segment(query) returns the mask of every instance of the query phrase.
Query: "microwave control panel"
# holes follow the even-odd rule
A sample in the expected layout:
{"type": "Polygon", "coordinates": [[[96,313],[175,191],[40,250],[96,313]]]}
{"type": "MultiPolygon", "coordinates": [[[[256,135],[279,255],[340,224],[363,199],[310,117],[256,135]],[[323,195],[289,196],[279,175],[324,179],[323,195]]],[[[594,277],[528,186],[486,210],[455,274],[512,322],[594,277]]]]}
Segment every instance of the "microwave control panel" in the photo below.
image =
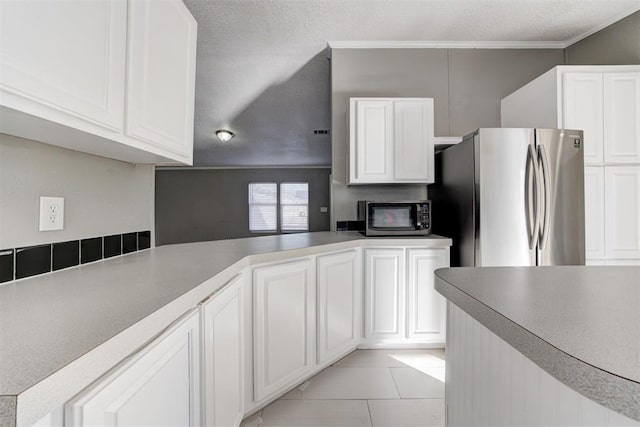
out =
{"type": "Polygon", "coordinates": [[[418,205],[417,218],[417,222],[416,224],[417,228],[426,230],[430,228],[430,203],[422,203],[418,205]]]}

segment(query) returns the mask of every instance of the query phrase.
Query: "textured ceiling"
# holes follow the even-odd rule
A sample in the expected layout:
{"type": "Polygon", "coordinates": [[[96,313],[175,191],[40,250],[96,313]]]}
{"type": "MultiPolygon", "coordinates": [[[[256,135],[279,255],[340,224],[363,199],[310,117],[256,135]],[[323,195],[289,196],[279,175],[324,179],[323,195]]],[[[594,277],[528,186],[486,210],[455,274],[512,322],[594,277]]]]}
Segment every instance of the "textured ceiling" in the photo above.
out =
{"type": "MultiPolygon", "coordinates": [[[[322,76],[310,69],[305,72],[305,65],[319,61],[328,41],[492,41],[567,42],[640,8],[640,0],[315,0],[183,0],[198,22],[198,66],[196,88],[195,161],[197,165],[323,164],[327,162],[303,146],[305,141],[278,141],[277,133],[284,134],[283,126],[260,112],[266,108],[281,108],[295,113],[295,105],[278,105],[277,100],[293,94],[277,93],[290,78],[299,80],[286,91],[299,92],[300,97],[325,98],[326,87],[313,82],[322,76]],[[229,127],[239,136],[226,146],[214,139],[214,130],[229,127]],[[256,144],[263,137],[270,141],[264,147],[280,144],[281,150],[271,151],[275,156],[269,159],[268,150],[249,149],[249,144],[256,144]],[[243,136],[239,121],[249,129],[258,125],[265,131],[254,130],[243,136]],[[251,108],[257,101],[264,109],[251,108]],[[285,153],[292,153],[293,158],[287,158],[285,153]],[[302,150],[296,154],[296,146],[302,150]]],[[[322,113],[315,123],[304,123],[305,126],[328,126],[322,113]]]]}

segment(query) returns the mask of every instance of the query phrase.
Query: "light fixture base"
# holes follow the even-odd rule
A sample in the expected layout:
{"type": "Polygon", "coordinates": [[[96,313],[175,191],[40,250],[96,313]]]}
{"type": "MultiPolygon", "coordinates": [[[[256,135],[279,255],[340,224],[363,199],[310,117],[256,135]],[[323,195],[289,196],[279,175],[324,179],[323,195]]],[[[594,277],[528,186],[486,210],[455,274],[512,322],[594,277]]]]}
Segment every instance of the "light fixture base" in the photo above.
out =
{"type": "Polygon", "coordinates": [[[222,130],[217,130],[215,133],[218,139],[223,142],[226,142],[230,140],[235,136],[233,132],[227,130],[221,129],[222,130]]]}

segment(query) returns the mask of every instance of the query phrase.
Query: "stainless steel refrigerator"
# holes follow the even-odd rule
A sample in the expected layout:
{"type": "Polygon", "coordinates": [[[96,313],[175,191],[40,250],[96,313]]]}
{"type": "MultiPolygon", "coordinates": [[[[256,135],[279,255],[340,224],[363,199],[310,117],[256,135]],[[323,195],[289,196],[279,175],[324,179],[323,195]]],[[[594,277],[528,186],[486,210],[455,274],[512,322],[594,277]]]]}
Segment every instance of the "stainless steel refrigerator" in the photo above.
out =
{"type": "Polygon", "coordinates": [[[451,260],[453,266],[524,266],[547,265],[583,265],[585,259],[584,180],[583,139],[582,131],[552,129],[482,128],[466,136],[459,144],[453,145],[436,154],[436,182],[428,187],[428,194],[432,202],[432,228],[434,233],[450,237],[453,241],[451,260]]]}

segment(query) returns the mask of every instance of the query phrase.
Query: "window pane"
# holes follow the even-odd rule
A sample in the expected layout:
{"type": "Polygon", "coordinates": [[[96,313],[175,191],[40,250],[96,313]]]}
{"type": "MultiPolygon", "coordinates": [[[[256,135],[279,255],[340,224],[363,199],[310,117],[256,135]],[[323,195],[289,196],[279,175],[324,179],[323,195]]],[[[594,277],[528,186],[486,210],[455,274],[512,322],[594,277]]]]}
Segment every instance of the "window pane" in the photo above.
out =
{"type": "Polygon", "coordinates": [[[308,205],[281,205],[282,215],[282,231],[303,231],[308,230],[308,205]]]}
{"type": "Polygon", "coordinates": [[[308,183],[282,183],[280,187],[280,203],[283,205],[295,204],[302,205],[308,205],[308,183]]]}
{"type": "Polygon", "coordinates": [[[277,205],[277,183],[249,183],[249,205],[258,204],[270,204],[277,205]]]}
{"type": "Polygon", "coordinates": [[[309,229],[308,222],[308,183],[284,183],[280,184],[281,226],[282,231],[305,231],[309,229]]]}
{"type": "Polygon", "coordinates": [[[277,210],[275,205],[249,205],[249,227],[250,231],[276,231],[277,227],[277,210]]]}
{"type": "Polygon", "coordinates": [[[249,183],[249,231],[277,231],[277,183],[249,183]]]}

